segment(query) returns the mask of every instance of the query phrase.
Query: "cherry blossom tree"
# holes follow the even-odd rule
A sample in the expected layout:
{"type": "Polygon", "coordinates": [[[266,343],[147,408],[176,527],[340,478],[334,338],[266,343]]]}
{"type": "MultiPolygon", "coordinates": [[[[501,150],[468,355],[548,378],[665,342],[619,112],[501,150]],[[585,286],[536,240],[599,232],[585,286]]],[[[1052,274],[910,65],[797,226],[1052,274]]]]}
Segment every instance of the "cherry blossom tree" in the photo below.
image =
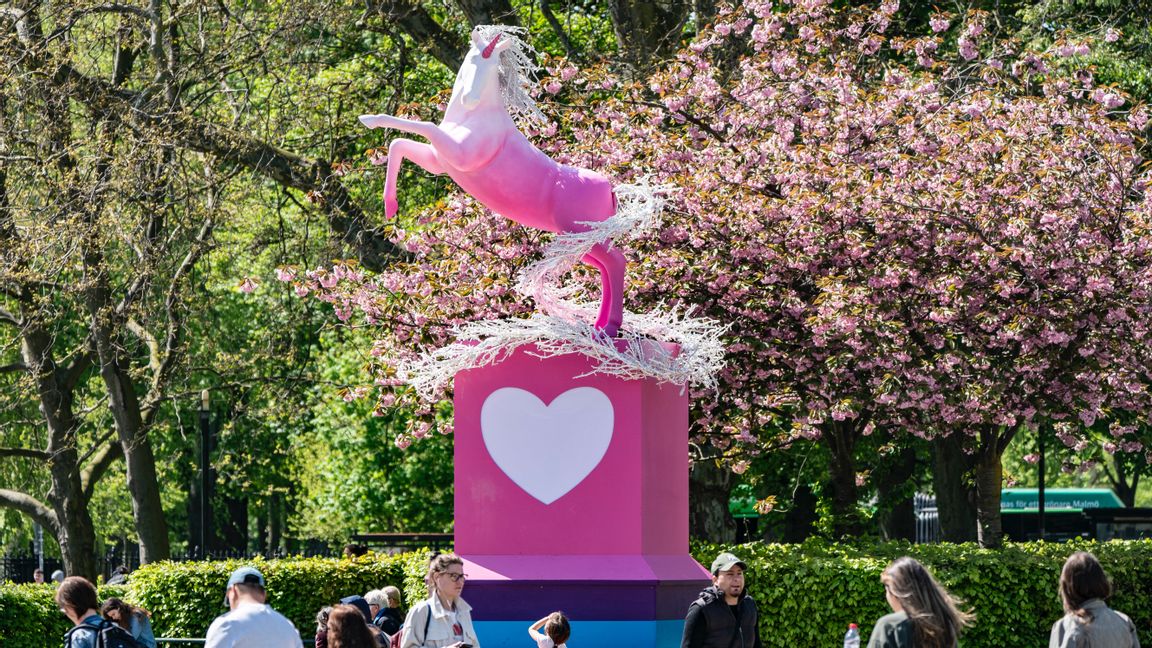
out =
{"type": "MultiPolygon", "coordinates": [[[[838,532],[859,531],[858,493],[869,477],[857,466],[857,443],[877,429],[928,438],[963,434],[977,466],[979,540],[988,547],[1000,543],[1001,454],[1021,428],[1050,422],[1073,430],[1113,411],[1143,411],[1148,402],[1149,282],[1152,278],[1149,178],[1136,149],[1148,126],[1148,112],[1112,88],[1098,87],[1076,61],[1091,44],[1058,42],[1051,51],[1033,52],[988,34],[985,13],[933,15],[927,35],[889,34],[898,4],[840,10],[824,0],[758,1],[726,9],[675,61],[640,85],[553,60],[539,93],[557,121],[532,133],[549,154],[629,181],[643,175],[679,187],[663,230],[631,249],[630,305],[635,311],[667,303],[728,323],[728,360],[719,391],[694,393],[694,443],[742,471],[750,457],[802,438],[820,440],[832,454],[830,485],[838,532]]],[[[450,339],[452,326],[476,319],[528,313],[532,306],[509,289],[516,271],[540,249],[542,242],[455,194],[392,235],[415,259],[370,278],[348,265],[308,271],[285,268],[280,277],[332,304],[342,320],[360,311],[379,331],[381,407],[409,398],[391,372],[396,360],[450,339]]],[[[425,404],[401,445],[432,432],[433,411],[425,404]]]]}

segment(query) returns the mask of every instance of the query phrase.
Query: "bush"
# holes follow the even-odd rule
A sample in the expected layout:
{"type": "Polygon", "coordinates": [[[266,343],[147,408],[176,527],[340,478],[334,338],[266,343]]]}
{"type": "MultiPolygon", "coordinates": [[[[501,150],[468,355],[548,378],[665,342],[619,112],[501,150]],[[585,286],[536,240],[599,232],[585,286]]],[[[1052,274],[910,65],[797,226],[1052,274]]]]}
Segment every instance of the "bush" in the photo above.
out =
{"type": "Polygon", "coordinates": [[[355,559],[303,558],[235,560],[220,562],[166,562],[147,565],[132,573],[129,583],[129,600],[151,612],[157,636],[182,637],[204,637],[212,619],[228,610],[223,602],[228,575],[238,567],[249,565],[258,568],[266,579],[269,604],[292,621],[305,638],[314,635],[316,613],[323,607],[351,594],[363,594],[370,590],[411,581],[404,568],[419,564],[427,565],[425,554],[406,554],[402,556],[370,554],[355,559]]]}
{"type": "MultiPolygon", "coordinates": [[[[1029,648],[1046,645],[1050,627],[1062,614],[1057,587],[1059,571],[1067,555],[1081,549],[1097,554],[1113,581],[1115,592],[1111,604],[1131,617],[1140,630],[1143,645],[1152,644],[1152,541],[1096,543],[1092,542],[1011,544],[1000,550],[983,550],[972,544],[912,545],[904,542],[838,544],[814,539],[798,545],[750,544],[732,547],[695,543],[692,554],[707,566],[719,551],[731,550],[750,565],[749,587],[761,610],[761,636],[767,646],[808,646],[837,645],[850,622],[858,622],[865,639],[876,619],[889,612],[879,578],[884,566],[896,557],[909,554],[929,566],[941,582],[976,614],[976,624],[964,635],[965,648],[1029,648]]],[[[346,595],[394,584],[402,588],[406,607],[425,597],[426,552],[391,556],[370,554],[353,560],[312,558],[190,563],[160,563],[144,566],[132,574],[128,587],[101,587],[100,597],[119,596],[151,611],[157,636],[203,637],[213,618],[224,612],[224,587],[229,573],[241,565],[254,565],[267,576],[270,604],[290,618],[305,637],[312,636],[316,611],[346,595]]],[[[52,645],[70,626],[53,602],[50,586],[4,585],[0,587],[0,644],[5,648],[40,648],[52,645]]]]}
{"type": "Polygon", "coordinates": [[[902,555],[912,556],[931,568],[936,577],[976,615],[975,623],[963,636],[964,647],[1031,648],[1047,644],[1050,626],[1063,615],[1058,592],[1058,578],[1063,561],[1075,550],[1094,552],[1113,581],[1114,593],[1109,605],[1129,615],[1140,631],[1142,645],[1152,644],[1152,580],[1147,576],[1152,570],[1152,541],[1044,543],[1009,544],[1001,550],[985,550],[973,544],[914,545],[902,542],[842,544],[813,539],[797,546],[756,543],[738,546],[695,544],[692,553],[705,566],[721,551],[732,551],[749,565],[748,587],[761,612],[761,636],[767,646],[802,646],[837,645],[850,622],[858,623],[865,642],[875,621],[889,612],[879,574],[890,561],[902,555]]]}
{"type": "MultiPolygon", "coordinates": [[[[266,578],[270,605],[290,619],[305,638],[314,635],[316,612],[350,594],[359,594],[391,584],[402,588],[406,604],[415,596],[417,601],[425,596],[423,576],[427,561],[427,553],[410,553],[397,556],[370,554],[354,559],[304,558],[233,560],[221,562],[163,562],[146,565],[132,573],[127,586],[106,586],[99,589],[101,602],[111,596],[118,596],[151,612],[156,637],[204,637],[212,619],[227,611],[224,601],[225,586],[229,575],[239,566],[254,565],[266,578]]],[[[58,640],[72,625],[53,602],[54,590],[51,586],[0,584],[0,645],[4,648],[38,648],[60,644],[58,640]]]]}
{"type": "MultiPolygon", "coordinates": [[[[60,612],[54,600],[55,588],[47,584],[0,585],[0,644],[5,648],[41,648],[60,645],[62,636],[72,627],[72,623],[60,612]]],[[[114,596],[125,597],[125,588],[120,586],[107,586],[97,589],[101,600],[114,596]]]]}

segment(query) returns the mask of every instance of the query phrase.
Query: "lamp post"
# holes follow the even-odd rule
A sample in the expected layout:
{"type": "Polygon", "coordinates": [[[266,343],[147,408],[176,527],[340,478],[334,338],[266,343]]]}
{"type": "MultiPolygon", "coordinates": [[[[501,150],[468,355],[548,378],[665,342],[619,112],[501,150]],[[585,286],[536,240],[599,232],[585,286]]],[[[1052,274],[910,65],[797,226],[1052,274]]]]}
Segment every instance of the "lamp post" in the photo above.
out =
{"type": "Polygon", "coordinates": [[[201,394],[200,423],[201,432],[200,455],[200,475],[201,479],[200,492],[199,557],[204,559],[207,555],[208,540],[211,536],[210,528],[212,517],[211,513],[210,472],[211,429],[210,392],[206,388],[201,394]]]}

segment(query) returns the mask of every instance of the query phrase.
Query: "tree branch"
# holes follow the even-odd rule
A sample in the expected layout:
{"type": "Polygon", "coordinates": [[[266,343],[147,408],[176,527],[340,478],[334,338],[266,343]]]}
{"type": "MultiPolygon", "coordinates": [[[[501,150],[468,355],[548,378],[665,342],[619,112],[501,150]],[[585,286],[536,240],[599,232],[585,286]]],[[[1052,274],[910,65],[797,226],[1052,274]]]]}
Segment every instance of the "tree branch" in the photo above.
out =
{"type": "Polygon", "coordinates": [[[90,500],[96,483],[101,479],[114,462],[123,457],[123,446],[118,440],[112,439],[113,434],[109,433],[99,442],[103,444],[98,451],[92,454],[92,462],[81,472],[81,489],[86,500],[90,500]]]}
{"type": "Polygon", "coordinates": [[[561,42],[565,50],[567,58],[574,61],[578,60],[578,54],[560,23],[551,8],[550,0],[540,0],[540,5],[541,11],[546,20],[561,42]]]}
{"type": "Polygon", "coordinates": [[[7,457],[20,457],[37,459],[47,461],[51,459],[51,455],[47,452],[40,450],[25,448],[0,448],[0,458],[7,457]]]}
{"type": "Polygon", "coordinates": [[[24,493],[0,488],[0,507],[12,508],[27,515],[47,529],[55,535],[60,527],[55,512],[35,498],[24,493]]]}
{"type": "Polygon", "coordinates": [[[150,110],[155,100],[141,93],[115,87],[108,83],[85,75],[69,63],[50,61],[56,66],[50,80],[69,97],[82,103],[96,114],[111,119],[131,120],[162,132],[179,147],[216,156],[222,160],[256,172],[282,185],[315,195],[332,228],[344,243],[356,250],[361,262],[370,269],[379,270],[395,259],[406,258],[408,254],[370,225],[368,217],[333,173],[330,162],[306,158],[268,143],[184,113],[154,112],[150,110]]]}
{"type": "Polygon", "coordinates": [[[14,314],[7,310],[0,308],[0,323],[3,323],[18,327],[20,326],[20,320],[14,314]]]}
{"type": "Polygon", "coordinates": [[[368,0],[369,10],[376,13],[388,23],[398,24],[419,46],[425,49],[435,58],[451,70],[457,70],[462,62],[464,53],[467,49],[466,43],[461,42],[453,33],[445,29],[420,3],[409,0],[384,0],[378,4],[368,0]]]}
{"type": "Polygon", "coordinates": [[[6,365],[0,365],[0,373],[14,373],[27,371],[28,367],[23,363],[13,363],[6,365]]]}

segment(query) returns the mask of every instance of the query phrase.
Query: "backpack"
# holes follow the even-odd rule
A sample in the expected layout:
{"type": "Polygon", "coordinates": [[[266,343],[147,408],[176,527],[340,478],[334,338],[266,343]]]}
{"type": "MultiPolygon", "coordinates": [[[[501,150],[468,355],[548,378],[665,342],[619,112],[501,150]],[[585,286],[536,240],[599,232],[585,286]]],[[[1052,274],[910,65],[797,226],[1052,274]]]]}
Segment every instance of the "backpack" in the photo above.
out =
{"type": "Polygon", "coordinates": [[[72,636],[77,630],[84,629],[94,632],[96,640],[93,648],[142,648],[141,644],[129,633],[119,626],[102,618],[100,625],[85,623],[79,625],[67,632],[65,646],[71,648],[72,644],[72,636]]]}
{"type": "MultiPolygon", "coordinates": [[[[401,648],[403,641],[403,636],[408,627],[407,625],[403,625],[396,633],[392,635],[389,644],[389,648],[401,648]]],[[[431,610],[429,606],[427,612],[423,635],[426,640],[431,617],[431,610]]]]}

